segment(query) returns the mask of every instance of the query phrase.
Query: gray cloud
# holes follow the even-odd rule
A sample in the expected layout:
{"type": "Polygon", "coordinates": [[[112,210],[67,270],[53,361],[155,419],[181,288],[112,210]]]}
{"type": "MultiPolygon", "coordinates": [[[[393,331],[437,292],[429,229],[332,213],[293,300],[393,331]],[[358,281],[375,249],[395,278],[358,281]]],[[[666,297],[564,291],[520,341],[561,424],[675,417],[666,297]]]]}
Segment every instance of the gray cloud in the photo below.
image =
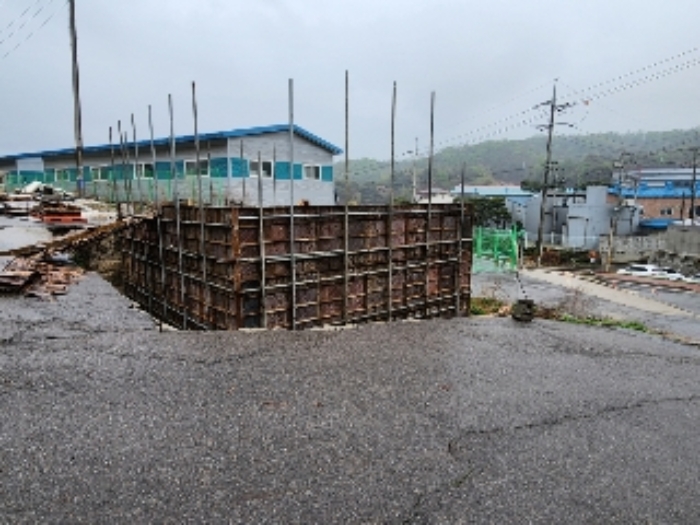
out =
{"type": "MultiPolygon", "coordinates": [[[[351,70],[351,156],[388,157],[392,81],[398,81],[398,152],[412,148],[414,136],[427,145],[430,91],[437,91],[436,130],[439,144],[455,144],[490,138],[514,138],[535,134],[534,123],[517,125],[517,119],[507,119],[549,98],[553,79],[558,78],[562,100],[579,101],[586,98],[576,92],[696,47],[695,22],[700,17],[700,4],[694,1],[654,2],[647,0],[527,1],[417,0],[260,0],[252,1],[198,0],[125,0],[118,2],[77,0],[85,144],[106,143],[109,126],[136,114],[140,135],[145,135],[148,104],[153,104],[157,135],[167,135],[167,94],[174,94],[177,133],[192,133],[190,81],[198,83],[200,130],[213,131],[287,121],[287,78],[295,78],[296,123],[339,145],[343,146],[344,70],[351,70]]],[[[0,154],[70,146],[72,142],[72,110],[67,10],[62,0],[0,0],[0,31],[30,5],[46,5],[45,12],[59,11],[42,30],[35,31],[41,16],[0,47],[0,72],[0,154]],[[29,29],[37,32],[24,42],[29,29]]],[[[700,96],[694,86],[700,67],[692,67],[573,108],[565,118],[580,125],[578,132],[686,128],[699,125],[695,115],[700,96]]],[[[614,87],[645,76],[640,74],[608,84],[614,87]]],[[[662,64],[647,71],[652,74],[666,68],[662,64]]],[[[685,56],[700,59],[700,51],[685,56]]]]}

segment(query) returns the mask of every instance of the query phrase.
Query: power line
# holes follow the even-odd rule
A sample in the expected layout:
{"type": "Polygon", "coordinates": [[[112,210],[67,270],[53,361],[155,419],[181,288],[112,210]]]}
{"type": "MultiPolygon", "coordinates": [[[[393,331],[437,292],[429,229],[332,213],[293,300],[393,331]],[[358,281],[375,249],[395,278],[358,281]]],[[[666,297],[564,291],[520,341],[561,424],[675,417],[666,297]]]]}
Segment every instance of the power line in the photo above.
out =
{"type": "MultiPolygon", "coordinates": [[[[49,23],[61,9],[61,5],[59,5],[37,28],[32,31],[22,40],[18,41],[16,45],[5,53],[0,59],[3,60],[13,53],[29,40],[49,23]]],[[[69,1],[65,0],[67,1],[62,5],[67,5],[69,1]]],[[[49,1],[53,3],[53,0],[49,1]]]]}
{"type": "MultiPolygon", "coordinates": [[[[1,35],[10,29],[18,22],[23,19],[28,12],[34,7],[39,4],[44,0],[36,0],[33,4],[24,9],[21,14],[12,20],[10,22],[7,26],[0,31],[0,35],[1,35]]],[[[26,19],[23,23],[16,28],[7,36],[0,40],[0,44],[4,43],[7,40],[13,36],[17,31],[21,30],[28,21],[26,19]]],[[[35,18],[40,13],[44,6],[40,6],[38,10],[33,13],[32,17],[28,20],[30,21],[35,18]]]]}

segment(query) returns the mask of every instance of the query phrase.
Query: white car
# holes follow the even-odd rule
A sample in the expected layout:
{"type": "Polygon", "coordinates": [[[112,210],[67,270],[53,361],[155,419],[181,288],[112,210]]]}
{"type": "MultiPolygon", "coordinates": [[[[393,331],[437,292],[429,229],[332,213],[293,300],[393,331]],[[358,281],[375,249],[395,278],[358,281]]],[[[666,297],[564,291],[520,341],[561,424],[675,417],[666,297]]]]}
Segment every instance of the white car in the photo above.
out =
{"type": "Polygon", "coordinates": [[[700,274],[696,274],[694,275],[688,276],[684,278],[684,281],[688,283],[700,284],[700,274]]]}
{"type": "Polygon", "coordinates": [[[663,269],[655,265],[649,264],[632,264],[624,268],[620,269],[616,272],[617,274],[634,276],[653,277],[659,277],[665,275],[663,269]]]}
{"type": "Polygon", "coordinates": [[[656,277],[659,278],[666,279],[672,281],[683,281],[686,279],[684,275],[672,268],[668,267],[664,267],[660,269],[662,273],[656,277]]]}

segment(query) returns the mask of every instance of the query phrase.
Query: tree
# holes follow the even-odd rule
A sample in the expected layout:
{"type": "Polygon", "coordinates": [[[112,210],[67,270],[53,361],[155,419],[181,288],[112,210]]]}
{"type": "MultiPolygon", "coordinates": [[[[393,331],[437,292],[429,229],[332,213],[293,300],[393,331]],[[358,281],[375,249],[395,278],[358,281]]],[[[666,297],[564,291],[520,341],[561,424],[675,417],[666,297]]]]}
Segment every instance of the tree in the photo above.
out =
{"type": "Polygon", "coordinates": [[[512,220],[511,215],[506,206],[504,197],[471,197],[464,200],[472,205],[474,222],[475,226],[491,227],[506,228],[512,220]]]}

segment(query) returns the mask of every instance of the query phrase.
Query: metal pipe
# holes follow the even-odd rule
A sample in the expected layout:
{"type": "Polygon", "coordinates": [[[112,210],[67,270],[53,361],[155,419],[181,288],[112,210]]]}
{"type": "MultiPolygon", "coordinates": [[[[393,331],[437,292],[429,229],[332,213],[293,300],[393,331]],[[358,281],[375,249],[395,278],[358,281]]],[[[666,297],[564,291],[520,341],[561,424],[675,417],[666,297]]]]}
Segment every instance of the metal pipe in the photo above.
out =
{"type": "Polygon", "coordinates": [[[135,120],[133,112],[131,115],[131,122],[133,134],[134,152],[135,157],[134,160],[134,168],[133,172],[136,179],[137,193],[140,206],[142,213],[143,211],[143,196],[141,186],[141,179],[143,175],[143,167],[140,177],[139,174],[139,149],[137,139],[137,134],[135,120]]]}
{"type": "Polygon", "coordinates": [[[392,239],[393,222],[394,200],[395,166],[395,127],[396,115],[397,85],[394,80],[393,87],[391,117],[391,160],[390,183],[390,200],[389,205],[386,237],[388,250],[388,320],[392,321],[393,293],[393,262],[392,239]]]}
{"type": "Polygon", "coordinates": [[[174,178],[174,187],[173,191],[174,195],[176,215],[176,234],[178,246],[178,269],[180,285],[180,295],[181,311],[183,326],[183,330],[187,330],[188,326],[188,317],[186,303],[185,284],[185,280],[183,268],[183,253],[181,225],[181,206],[180,202],[178,174],[176,168],[175,159],[176,151],[174,129],[174,115],[172,97],[169,93],[168,99],[169,103],[170,131],[170,152],[171,174],[174,178]]]}
{"type": "Polygon", "coordinates": [[[465,184],[466,163],[463,163],[461,174],[460,199],[460,214],[458,250],[457,277],[457,295],[456,304],[457,316],[461,315],[462,307],[461,303],[462,285],[462,273],[463,243],[465,224],[464,196],[465,184]]]}
{"type": "Polygon", "coordinates": [[[113,143],[113,129],[110,125],[109,130],[110,160],[111,163],[110,174],[112,189],[112,199],[117,205],[117,216],[118,220],[121,220],[121,211],[118,199],[116,183],[115,168],[114,146],[113,143]]]}
{"type": "Polygon", "coordinates": [[[228,137],[226,140],[226,149],[227,171],[227,187],[226,196],[224,202],[227,206],[230,204],[232,195],[232,162],[231,153],[230,140],[228,137]]]}
{"type": "MultiPolygon", "coordinates": [[[[117,129],[119,136],[119,142],[121,162],[121,168],[122,184],[124,192],[124,200],[127,200],[126,171],[126,163],[124,149],[124,136],[122,132],[121,126],[121,122],[119,119],[117,125],[117,129]]],[[[127,217],[129,211],[127,206],[126,213],[127,217]]],[[[121,201],[120,206],[121,208],[121,201]]]]}
{"type": "Polygon", "coordinates": [[[204,292],[202,318],[200,321],[206,325],[209,317],[210,290],[207,285],[207,265],[206,254],[205,231],[205,217],[203,201],[203,189],[200,164],[200,143],[198,129],[198,109],[196,95],[196,85],[194,81],[192,83],[192,104],[194,127],[195,151],[195,167],[197,176],[199,204],[200,238],[201,266],[202,278],[204,283],[204,292]]]}
{"type": "Polygon", "coordinates": [[[290,160],[290,258],[292,283],[291,298],[291,331],[296,330],[296,324],[297,314],[296,309],[297,305],[296,282],[295,240],[295,224],[294,215],[295,211],[294,206],[295,202],[294,197],[294,92],[293,79],[290,78],[288,83],[289,99],[289,146],[290,150],[289,154],[290,160]]]}
{"type": "Polygon", "coordinates": [[[209,180],[209,203],[208,201],[209,206],[215,206],[214,197],[214,186],[211,168],[211,141],[207,139],[207,176],[209,180]]]}
{"type": "Polygon", "coordinates": [[[276,197],[277,193],[277,184],[276,161],[276,143],[273,146],[272,168],[273,184],[273,197],[272,206],[275,207],[277,206],[277,201],[276,197]]]}
{"type": "MultiPolygon", "coordinates": [[[[246,205],[247,194],[246,187],[246,179],[249,174],[243,173],[242,184],[242,206],[246,205]]],[[[244,144],[242,139],[240,142],[240,158],[242,162],[244,158],[244,144]]]]}
{"type": "Polygon", "coordinates": [[[263,183],[262,156],[260,150],[258,153],[258,203],[259,225],[259,234],[258,239],[260,254],[261,290],[260,296],[261,324],[261,328],[267,328],[266,288],[266,258],[264,226],[264,212],[263,183]]]}
{"type": "Polygon", "coordinates": [[[69,6],[69,25],[71,48],[72,70],[72,82],[74,105],[74,131],[76,147],[75,151],[76,167],[76,177],[77,193],[78,197],[83,197],[83,184],[84,180],[83,163],[82,114],[80,96],[79,67],[77,45],[77,33],[75,15],[75,0],[68,0],[69,6]]]}
{"type": "MultiPolygon", "coordinates": [[[[133,195],[132,191],[133,187],[133,181],[131,177],[125,179],[127,182],[127,204],[129,208],[131,216],[135,215],[135,207],[133,201],[133,195]]],[[[126,160],[125,168],[131,165],[131,158],[130,151],[128,145],[128,135],[127,131],[124,131],[123,135],[123,142],[126,160]]],[[[133,170],[129,170],[131,173],[133,176],[133,170]]],[[[125,172],[125,177],[127,176],[125,172]]]]}
{"type": "Polygon", "coordinates": [[[152,108],[149,103],[148,110],[149,129],[150,139],[150,145],[153,168],[154,182],[154,192],[155,212],[158,241],[158,248],[160,268],[161,295],[164,309],[162,318],[159,323],[159,331],[163,332],[163,322],[167,316],[166,286],[166,278],[165,263],[163,245],[163,228],[161,212],[159,203],[158,184],[157,159],[156,151],[154,141],[154,134],[152,116],[152,108]]]}
{"type": "Polygon", "coordinates": [[[343,293],[344,301],[344,323],[348,325],[349,319],[349,219],[349,73],[346,69],[345,76],[345,156],[344,171],[345,189],[346,193],[344,207],[344,289],[343,293]]]}
{"type": "Polygon", "coordinates": [[[428,168],[428,200],[427,215],[426,232],[425,236],[426,240],[426,267],[425,302],[425,312],[427,318],[429,313],[429,284],[430,262],[429,256],[430,254],[430,237],[432,218],[432,185],[433,173],[434,151],[434,119],[435,97],[434,90],[431,94],[430,119],[430,142],[428,168]]]}
{"type": "Polygon", "coordinates": [[[152,116],[152,108],[149,103],[148,110],[148,115],[150,139],[150,146],[154,179],[153,183],[154,191],[154,203],[156,208],[155,213],[158,214],[159,200],[158,189],[157,156],[154,141],[154,134],[152,116]]]}

